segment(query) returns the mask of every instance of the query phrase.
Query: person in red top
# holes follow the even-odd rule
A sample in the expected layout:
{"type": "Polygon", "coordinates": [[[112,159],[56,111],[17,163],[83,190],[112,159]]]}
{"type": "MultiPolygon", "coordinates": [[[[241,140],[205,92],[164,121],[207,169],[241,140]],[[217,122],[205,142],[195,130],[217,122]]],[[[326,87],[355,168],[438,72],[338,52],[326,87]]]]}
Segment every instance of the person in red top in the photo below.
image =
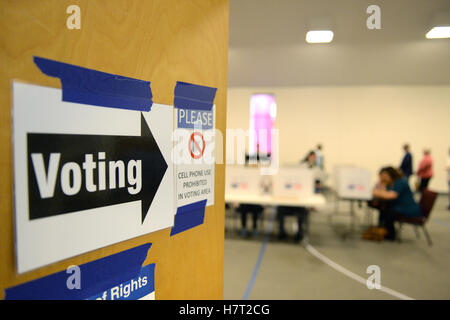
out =
{"type": "Polygon", "coordinates": [[[433,160],[430,153],[430,150],[426,149],[424,151],[424,156],[420,162],[419,167],[417,174],[420,179],[419,192],[423,192],[423,190],[427,189],[429,182],[433,175],[433,160]]]}

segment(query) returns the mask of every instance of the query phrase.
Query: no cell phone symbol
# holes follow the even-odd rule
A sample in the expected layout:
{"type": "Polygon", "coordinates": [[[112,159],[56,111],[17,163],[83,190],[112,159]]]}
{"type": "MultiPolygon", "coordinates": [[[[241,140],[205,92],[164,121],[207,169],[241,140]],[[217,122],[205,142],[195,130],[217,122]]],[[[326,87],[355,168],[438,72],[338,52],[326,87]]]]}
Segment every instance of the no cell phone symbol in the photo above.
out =
{"type": "Polygon", "coordinates": [[[193,159],[198,159],[202,157],[205,150],[205,141],[203,135],[199,132],[195,132],[191,134],[189,141],[189,148],[190,154],[193,159]]]}

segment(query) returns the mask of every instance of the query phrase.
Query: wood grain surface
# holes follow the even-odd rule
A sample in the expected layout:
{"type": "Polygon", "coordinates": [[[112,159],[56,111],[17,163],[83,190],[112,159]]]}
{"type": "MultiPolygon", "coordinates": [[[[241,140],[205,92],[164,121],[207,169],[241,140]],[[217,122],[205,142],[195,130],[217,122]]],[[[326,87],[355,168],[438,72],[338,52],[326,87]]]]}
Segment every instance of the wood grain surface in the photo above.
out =
{"type": "Polygon", "coordinates": [[[43,75],[34,64],[32,59],[34,55],[119,75],[151,81],[154,102],[173,105],[173,91],[177,80],[219,88],[215,99],[216,109],[216,128],[225,133],[228,50],[228,23],[229,5],[227,0],[91,0],[87,1],[45,0],[1,0],[0,5],[0,150],[0,298],[4,298],[4,289],[25,282],[66,269],[69,265],[86,263],[148,242],[153,243],[145,263],[156,263],[155,280],[156,299],[223,299],[224,215],[224,165],[215,164],[215,205],[206,209],[205,224],[170,238],[170,228],[116,244],[56,263],[21,275],[17,274],[15,258],[14,238],[12,138],[11,133],[12,83],[13,79],[36,84],[60,88],[60,80],[43,75]],[[66,26],[66,7],[75,3],[81,8],[81,30],[69,30],[66,26]]]}

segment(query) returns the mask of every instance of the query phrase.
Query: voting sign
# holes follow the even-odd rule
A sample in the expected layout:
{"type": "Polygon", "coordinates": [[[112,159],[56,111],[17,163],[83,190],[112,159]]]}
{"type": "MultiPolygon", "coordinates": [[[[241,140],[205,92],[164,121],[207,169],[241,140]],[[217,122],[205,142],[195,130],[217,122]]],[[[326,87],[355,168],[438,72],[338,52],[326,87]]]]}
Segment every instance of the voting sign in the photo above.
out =
{"type": "Polygon", "coordinates": [[[101,107],[62,101],[62,90],[13,82],[14,202],[17,261],[19,273],[131,238],[173,226],[176,208],[173,166],[171,161],[173,120],[173,107],[154,104],[149,112],[101,107]]]}

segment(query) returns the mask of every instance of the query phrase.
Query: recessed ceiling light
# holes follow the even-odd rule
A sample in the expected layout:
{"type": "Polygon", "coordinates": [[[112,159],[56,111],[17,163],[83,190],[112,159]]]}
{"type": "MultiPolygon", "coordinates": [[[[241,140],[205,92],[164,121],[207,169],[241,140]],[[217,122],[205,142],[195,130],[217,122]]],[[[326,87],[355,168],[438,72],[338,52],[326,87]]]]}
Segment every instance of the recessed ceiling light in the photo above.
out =
{"type": "Polygon", "coordinates": [[[306,35],[306,42],[311,43],[328,43],[332,41],[334,35],[332,31],[330,30],[311,30],[313,31],[308,31],[306,35]]]}
{"type": "Polygon", "coordinates": [[[449,38],[450,38],[450,26],[435,26],[426,34],[426,38],[429,39],[449,38]]]}

